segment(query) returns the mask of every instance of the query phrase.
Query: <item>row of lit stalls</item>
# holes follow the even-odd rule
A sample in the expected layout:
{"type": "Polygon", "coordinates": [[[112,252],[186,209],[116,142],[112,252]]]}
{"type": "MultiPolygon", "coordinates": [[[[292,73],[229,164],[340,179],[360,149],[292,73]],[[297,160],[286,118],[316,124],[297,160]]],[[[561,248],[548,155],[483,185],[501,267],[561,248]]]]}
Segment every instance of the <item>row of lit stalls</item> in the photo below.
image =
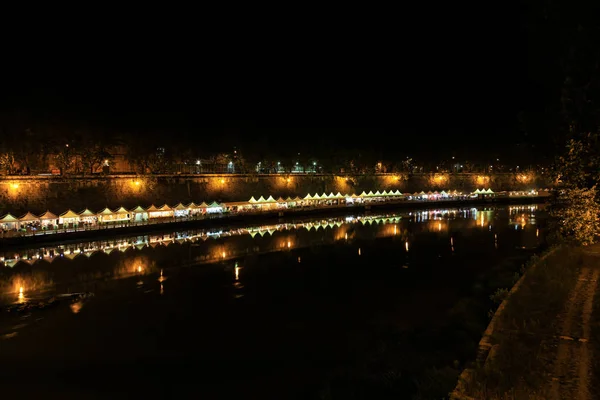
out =
{"type": "Polygon", "coordinates": [[[466,195],[456,190],[452,191],[447,191],[442,190],[441,192],[436,191],[432,191],[424,192],[424,191],[405,194],[406,199],[411,200],[433,200],[433,201],[437,200],[460,199],[466,195]]]}
{"type": "Polygon", "coordinates": [[[181,203],[173,207],[166,205],[159,207],[152,205],[146,209],[139,206],[131,210],[121,207],[115,210],[107,208],[97,212],[86,209],[78,213],[70,210],[58,215],[48,211],[38,216],[30,212],[18,218],[9,213],[0,218],[0,227],[3,231],[20,230],[42,230],[55,229],[63,227],[73,227],[93,225],[103,225],[130,222],[143,222],[151,219],[182,218],[214,213],[221,213],[224,209],[223,205],[216,202],[209,204],[203,202],[198,205],[191,203],[185,206],[181,203]]]}
{"type": "Polygon", "coordinates": [[[490,189],[478,189],[470,194],[464,194],[455,190],[451,191],[417,192],[410,194],[404,194],[399,191],[363,191],[360,195],[336,193],[308,194],[302,198],[298,197],[286,199],[260,196],[257,200],[254,196],[245,202],[229,202],[221,204],[215,202],[208,204],[204,202],[200,204],[191,203],[186,206],[180,203],[173,207],[166,204],[159,207],[152,205],[146,209],[139,206],[130,210],[121,207],[115,210],[107,208],[98,212],[87,209],[79,213],[69,210],[57,216],[49,211],[37,216],[29,212],[19,219],[8,213],[0,219],[0,229],[6,230],[27,229],[45,229],[77,226],[118,224],[128,222],[142,223],[146,221],[153,220],[194,217],[199,215],[232,212],[236,213],[273,211],[288,208],[319,207],[349,205],[377,202],[383,202],[405,200],[435,200],[458,199],[469,197],[486,196],[493,196],[494,192],[490,189]]]}
{"type": "Polygon", "coordinates": [[[480,189],[476,189],[475,191],[471,193],[471,197],[492,197],[496,194],[490,189],[492,188],[485,189],[485,188],[481,190],[480,189]]]}

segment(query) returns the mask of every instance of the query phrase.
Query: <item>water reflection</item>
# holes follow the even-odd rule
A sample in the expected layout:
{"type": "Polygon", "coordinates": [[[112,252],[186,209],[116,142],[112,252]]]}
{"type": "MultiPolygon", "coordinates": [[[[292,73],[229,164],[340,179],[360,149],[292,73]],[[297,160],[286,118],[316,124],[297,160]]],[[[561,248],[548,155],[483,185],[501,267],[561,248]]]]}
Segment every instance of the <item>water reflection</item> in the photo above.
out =
{"type": "Polygon", "coordinates": [[[26,299],[24,295],[24,291],[23,287],[20,287],[19,289],[18,300],[17,298],[18,303],[23,303],[27,300],[26,299]]]}
{"type": "MultiPolygon", "coordinates": [[[[288,251],[317,246],[387,238],[404,242],[405,256],[409,257],[409,251],[430,235],[445,237],[447,251],[452,255],[458,247],[464,250],[465,240],[475,228],[494,249],[499,249],[498,233],[507,235],[503,229],[513,226],[516,231],[510,239],[519,241],[516,247],[535,247],[542,235],[536,221],[537,205],[502,208],[487,208],[443,209],[384,214],[373,214],[328,218],[305,219],[301,221],[216,230],[192,230],[163,234],[136,236],[35,248],[0,253],[0,270],[4,271],[0,286],[0,294],[19,293],[19,302],[25,298],[19,287],[26,287],[33,292],[51,288],[76,276],[77,282],[89,282],[101,279],[120,279],[137,276],[139,286],[144,285],[143,276],[155,274],[160,284],[160,294],[164,293],[164,268],[170,267],[224,262],[253,254],[288,251]]],[[[236,261],[233,270],[235,283],[240,287],[240,267],[236,261]]],[[[362,248],[358,247],[358,256],[362,255],[362,248]]],[[[297,263],[303,261],[298,254],[297,263]]]]}

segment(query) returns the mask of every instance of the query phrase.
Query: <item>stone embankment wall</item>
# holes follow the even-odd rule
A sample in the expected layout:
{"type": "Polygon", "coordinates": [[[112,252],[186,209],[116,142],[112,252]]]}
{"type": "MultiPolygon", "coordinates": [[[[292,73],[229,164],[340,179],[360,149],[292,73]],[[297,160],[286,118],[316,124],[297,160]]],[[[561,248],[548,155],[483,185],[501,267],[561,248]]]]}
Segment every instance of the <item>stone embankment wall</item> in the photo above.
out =
{"type": "Polygon", "coordinates": [[[331,175],[320,174],[302,175],[248,175],[225,174],[221,175],[202,175],[138,176],[131,175],[72,177],[38,176],[0,176],[0,215],[9,212],[17,216],[29,211],[40,213],[48,209],[58,214],[69,209],[80,211],[86,208],[97,211],[107,207],[111,208],[155,205],[210,201],[246,201],[252,196],[278,197],[297,196],[326,192],[357,193],[381,190],[399,190],[403,192],[446,190],[472,191],[477,188],[491,188],[495,191],[510,190],[527,190],[550,187],[551,183],[542,176],[519,174],[415,174],[331,175]]]}

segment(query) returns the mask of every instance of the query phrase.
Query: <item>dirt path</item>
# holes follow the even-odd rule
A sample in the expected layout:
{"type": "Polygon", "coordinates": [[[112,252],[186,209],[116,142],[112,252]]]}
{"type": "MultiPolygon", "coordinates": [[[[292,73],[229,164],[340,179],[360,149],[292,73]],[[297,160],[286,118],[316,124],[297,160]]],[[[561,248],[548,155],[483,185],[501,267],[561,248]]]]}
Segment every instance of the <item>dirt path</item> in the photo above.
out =
{"type": "Polygon", "coordinates": [[[579,275],[577,284],[571,293],[563,314],[559,316],[559,324],[560,334],[552,378],[551,393],[553,399],[574,399],[583,400],[594,399],[590,392],[591,360],[592,356],[589,341],[591,333],[590,321],[594,297],[597,287],[600,274],[600,249],[593,247],[587,253],[586,262],[579,275]]]}

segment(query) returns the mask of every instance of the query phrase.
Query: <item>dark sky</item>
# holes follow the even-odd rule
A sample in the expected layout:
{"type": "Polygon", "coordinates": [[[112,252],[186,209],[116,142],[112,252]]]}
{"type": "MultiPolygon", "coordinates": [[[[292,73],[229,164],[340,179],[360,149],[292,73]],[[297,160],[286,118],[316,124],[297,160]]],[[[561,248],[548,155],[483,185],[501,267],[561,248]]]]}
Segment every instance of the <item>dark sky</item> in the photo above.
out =
{"type": "Polygon", "coordinates": [[[67,31],[62,38],[38,38],[30,47],[16,45],[10,73],[2,92],[3,108],[27,110],[38,118],[57,118],[127,132],[198,138],[200,145],[211,149],[239,147],[252,151],[290,150],[323,152],[331,148],[369,149],[390,156],[409,154],[416,156],[455,154],[465,157],[483,152],[512,155],[518,142],[544,143],[543,136],[525,138],[518,121],[519,111],[545,108],[540,101],[540,85],[531,66],[544,61],[548,54],[529,38],[522,25],[523,11],[515,10],[453,8],[447,10],[408,12],[369,18],[360,14],[314,21],[300,17],[275,23],[245,21],[200,28],[196,25],[182,28],[173,20],[170,25],[111,35],[103,33],[84,40],[67,31]]]}

